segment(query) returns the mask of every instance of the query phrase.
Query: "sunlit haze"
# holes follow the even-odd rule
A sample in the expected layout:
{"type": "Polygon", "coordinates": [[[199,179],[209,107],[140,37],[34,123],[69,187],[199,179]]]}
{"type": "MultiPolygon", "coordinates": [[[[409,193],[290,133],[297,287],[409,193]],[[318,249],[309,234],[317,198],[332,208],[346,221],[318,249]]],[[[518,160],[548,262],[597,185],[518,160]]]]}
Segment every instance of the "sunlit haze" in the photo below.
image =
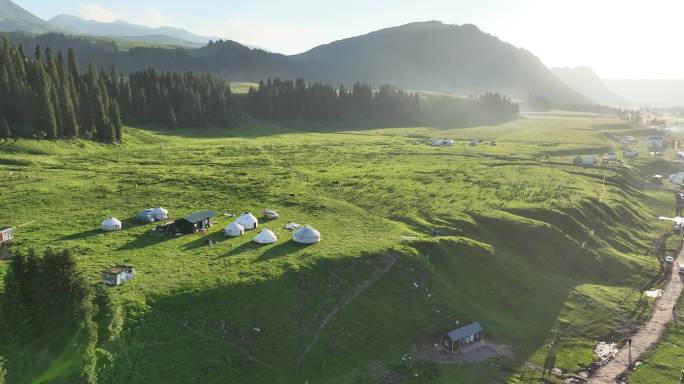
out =
{"type": "Polygon", "coordinates": [[[49,2],[42,0],[17,0],[18,4],[46,20],[62,12],[100,21],[124,20],[156,27],[166,25],[187,29],[195,33],[226,38],[286,54],[300,53],[317,45],[383,28],[415,21],[435,20],[458,24],[471,23],[509,43],[528,49],[539,57],[548,67],[589,65],[603,78],[684,78],[684,54],[679,47],[681,18],[684,13],[684,2],[676,0],[655,0],[647,2],[632,0],[591,0],[555,1],[529,0],[512,1],[500,0],[467,1],[459,0],[429,0],[423,1],[397,0],[380,0],[371,2],[360,0],[325,2],[312,0],[278,1],[235,1],[201,0],[191,2],[176,0],[129,0],[92,2],[76,0],[49,2]]]}

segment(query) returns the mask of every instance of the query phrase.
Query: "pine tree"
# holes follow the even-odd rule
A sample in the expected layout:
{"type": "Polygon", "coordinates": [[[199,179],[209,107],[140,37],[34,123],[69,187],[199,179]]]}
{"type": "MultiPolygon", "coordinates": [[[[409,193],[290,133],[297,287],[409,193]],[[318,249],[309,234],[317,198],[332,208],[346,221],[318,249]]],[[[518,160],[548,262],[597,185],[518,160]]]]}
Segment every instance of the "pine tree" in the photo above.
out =
{"type": "Polygon", "coordinates": [[[114,99],[110,104],[109,114],[112,124],[114,131],[114,140],[117,142],[121,142],[122,138],[122,124],[120,111],[118,103],[114,99]]]}
{"type": "Polygon", "coordinates": [[[64,137],[71,138],[79,138],[79,129],[76,114],[72,100],[70,91],[67,83],[61,87],[61,100],[62,110],[61,114],[62,118],[63,133],[64,137]]]}
{"type": "Polygon", "coordinates": [[[52,91],[52,87],[43,67],[42,63],[38,62],[36,67],[39,84],[38,97],[38,126],[36,127],[37,131],[46,135],[50,139],[56,139],[58,136],[57,120],[55,114],[55,109],[53,104],[52,91]]]}

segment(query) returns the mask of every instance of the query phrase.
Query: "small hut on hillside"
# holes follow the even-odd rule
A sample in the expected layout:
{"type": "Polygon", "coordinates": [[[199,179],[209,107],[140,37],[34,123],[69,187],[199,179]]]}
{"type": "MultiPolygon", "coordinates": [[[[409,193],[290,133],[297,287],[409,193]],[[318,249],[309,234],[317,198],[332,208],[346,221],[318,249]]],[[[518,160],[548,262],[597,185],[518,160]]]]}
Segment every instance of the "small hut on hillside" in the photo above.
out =
{"type": "Polygon", "coordinates": [[[448,332],[444,338],[442,344],[447,351],[454,353],[462,352],[464,348],[475,344],[483,340],[484,334],[483,328],[481,326],[477,321],[463,327],[448,332]]]}
{"type": "Polygon", "coordinates": [[[10,243],[13,239],[13,229],[10,227],[3,227],[5,228],[0,228],[0,244],[10,243]]]}
{"type": "Polygon", "coordinates": [[[121,265],[105,269],[102,273],[102,282],[107,285],[112,286],[118,286],[123,284],[135,278],[135,270],[133,266],[127,265],[121,265]]]}
{"type": "Polygon", "coordinates": [[[212,225],[211,218],[215,216],[215,212],[211,211],[201,211],[177,220],[174,223],[176,229],[180,232],[184,234],[191,234],[199,231],[209,229],[212,225]]]}

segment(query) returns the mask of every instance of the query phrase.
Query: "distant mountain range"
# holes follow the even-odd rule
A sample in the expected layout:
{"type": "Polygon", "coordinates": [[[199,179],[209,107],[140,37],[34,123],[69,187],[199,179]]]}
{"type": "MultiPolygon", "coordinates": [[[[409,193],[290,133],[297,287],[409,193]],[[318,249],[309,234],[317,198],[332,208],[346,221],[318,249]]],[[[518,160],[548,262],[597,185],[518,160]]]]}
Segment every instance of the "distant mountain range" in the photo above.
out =
{"type": "Polygon", "coordinates": [[[129,40],[142,41],[151,41],[170,44],[185,45],[204,45],[210,40],[217,40],[217,37],[207,37],[194,34],[185,30],[171,27],[165,27],[153,28],[141,25],[132,24],[123,20],[119,20],[112,22],[100,22],[92,20],[85,20],[75,16],[62,14],[54,17],[47,21],[50,25],[71,33],[76,34],[106,37],[124,37],[129,40]]]}
{"type": "Polygon", "coordinates": [[[82,41],[64,36],[13,36],[26,46],[38,44],[58,50],[78,46],[79,57],[86,62],[92,60],[104,66],[115,65],[125,72],[152,67],[162,70],[209,72],[231,81],[256,81],[273,76],[288,77],[302,76],[308,80],[349,85],[356,81],[363,81],[375,86],[390,84],[406,89],[439,91],[462,95],[489,92],[500,92],[517,99],[526,99],[532,94],[546,97],[559,104],[588,104],[592,101],[561,81],[530,52],[513,46],[470,25],[449,25],[434,21],[414,23],[382,30],[320,46],[299,55],[287,56],[250,48],[233,41],[223,41],[192,50],[188,44],[202,44],[210,39],[175,28],[151,28],[120,21],[109,23],[82,20],[74,16],[60,15],[46,22],[21,9],[9,0],[0,0],[0,20],[4,20],[4,31],[17,31],[33,33],[64,32],[73,35],[116,37],[145,42],[181,45],[190,48],[179,50],[136,48],[125,51],[117,51],[95,41],[85,46],[82,41]]]}
{"type": "Polygon", "coordinates": [[[586,96],[596,103],[606,105],[619,107],[628,104],[626,99],[607,87],[603,80],[600,79],[590,67],[577,67],[575,68],[551,68],[552,72],[562,81],[576,91],[586,96]]]}

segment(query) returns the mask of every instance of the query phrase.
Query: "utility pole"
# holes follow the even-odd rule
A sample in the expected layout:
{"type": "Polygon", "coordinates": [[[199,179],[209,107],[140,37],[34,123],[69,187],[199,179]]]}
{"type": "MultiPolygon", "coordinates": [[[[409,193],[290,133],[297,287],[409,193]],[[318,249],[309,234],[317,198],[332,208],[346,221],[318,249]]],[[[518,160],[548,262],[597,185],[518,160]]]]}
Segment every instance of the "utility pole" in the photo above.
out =
{"type": "Polygon", "coordinates": [[[632,343],[632,338],[628,339],[628,364],[631,368],[632,364],[632,353],[631,349],[632,343]]]}

